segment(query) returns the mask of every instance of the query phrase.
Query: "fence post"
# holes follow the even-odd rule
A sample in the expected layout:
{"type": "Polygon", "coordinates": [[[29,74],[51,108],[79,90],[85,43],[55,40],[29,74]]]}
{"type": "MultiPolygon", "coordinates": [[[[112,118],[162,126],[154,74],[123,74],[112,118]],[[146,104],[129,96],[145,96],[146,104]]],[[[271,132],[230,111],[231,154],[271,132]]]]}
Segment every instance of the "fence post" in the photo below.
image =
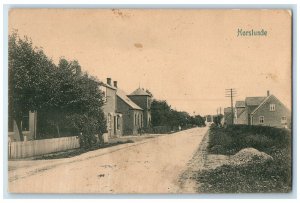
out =
{"type": "Polygon", "coordinates": [[[8,158],[11,158],[11,144],[9,140],[8,145],[8,158]]]}

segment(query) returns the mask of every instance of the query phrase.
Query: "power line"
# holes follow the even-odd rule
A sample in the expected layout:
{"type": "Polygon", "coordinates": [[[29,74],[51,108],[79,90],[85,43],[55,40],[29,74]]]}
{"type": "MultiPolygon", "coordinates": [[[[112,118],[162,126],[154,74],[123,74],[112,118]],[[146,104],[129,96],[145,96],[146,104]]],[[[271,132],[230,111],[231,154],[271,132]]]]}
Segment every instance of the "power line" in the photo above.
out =
{"type": "Polygon", "coordinates": [[[233,97],[235,97],[237,93],[236,89],[231,88],[229,89],[225,89],[225,97],[230,97],[231,99],[231,112],[232,124],[234,124],[234,120],[233,107],[233,97]]]}

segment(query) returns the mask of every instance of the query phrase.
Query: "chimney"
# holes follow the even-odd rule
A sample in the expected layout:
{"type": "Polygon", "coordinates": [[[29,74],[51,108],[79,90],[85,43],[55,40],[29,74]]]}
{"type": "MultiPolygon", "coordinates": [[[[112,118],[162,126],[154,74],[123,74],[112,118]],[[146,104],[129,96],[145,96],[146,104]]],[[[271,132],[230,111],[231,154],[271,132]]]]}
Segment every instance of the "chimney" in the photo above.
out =
{"type": "Polygon", "coordinates": [[[270,96],[270,92],[271,91],[267,90],[267,96],[270,96]]]}
{"type": "Polygon", "coordinates": [[[117,81],[112,82],[114,83],[114,87],[117,88],[118,86],[117,85],[117,81]]]}
{"type": "Polygon", "coordinates": [[[111,78],[107,78],[107,84],[111,86],[112,85],[111,82],[111,78]]]}

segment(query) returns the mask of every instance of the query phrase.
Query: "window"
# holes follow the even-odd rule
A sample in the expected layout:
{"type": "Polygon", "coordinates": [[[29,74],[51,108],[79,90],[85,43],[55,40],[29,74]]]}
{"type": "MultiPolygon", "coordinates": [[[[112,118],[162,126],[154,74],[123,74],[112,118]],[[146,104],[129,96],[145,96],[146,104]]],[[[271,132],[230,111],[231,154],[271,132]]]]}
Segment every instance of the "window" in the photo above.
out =
{"type": "Polygon", "coordinates": [[[275,104],[270,104],[270,111],[275,111],[275,104]]]}
{"type": "Polygon", "coordinates": [[[107,121],[108,125],[107,125],[110,130],[112,128],[112,124],[111,119],[112,117],[110,113],[108,113],[108,117],[107,121]]]}
{"type": "Polygon", "coordinates": [[[283,124],[287,124],[287,120],[285,116],[284,116],[282,117],[281,118],[281,123],[283,124]]]}
{"type": "Polygon", "coordinates": [[[264,116],[260,116],[259,119],[259,123],[262,124],[264,123],[264,116]]]}
{"type": "Polygon", "coordinates": [[[121,116],[120,115],[116,115],[115,118],[115,126],[116,130],[120,130],[121,128],[121,116]]]}

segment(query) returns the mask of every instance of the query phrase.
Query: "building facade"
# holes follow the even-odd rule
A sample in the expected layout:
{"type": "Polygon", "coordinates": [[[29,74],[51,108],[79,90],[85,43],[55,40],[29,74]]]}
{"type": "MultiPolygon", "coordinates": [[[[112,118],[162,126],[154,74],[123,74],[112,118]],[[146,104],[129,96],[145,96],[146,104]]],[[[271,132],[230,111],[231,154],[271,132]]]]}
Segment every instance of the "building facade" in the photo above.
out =
{"type": "Polygon", "coordinates": [[[250,117],[250,124],[253,125],[259,125],[276,127],[281,128],[291,128],[291,113],[274,95],[270,95],[255,109],[251,112],[250,117]]]}
{"type": "MultiPolygon", "coordinates": [[[[24,137],[24,141],[28,141],[33,140],[36,138],[37,126],[37,113],[36,111],[32,112],[30,110],[27,114],[23,115],[22,122],[21,120],[21,125],[22,133],[24,137]]],[[[10,116],[8,118],[8,131],[9,141],[13,142],[16,141],[20,141],[20,137],[18,128],[16,123],[14,119],[10,116]]]]}
{"type": "Polygon", "coordinates": [[[248,117],[247,119],[248,115],[246,109],[245,101],[236,101],[234,111],[234,124],[248,124],[248,117]]]}
{"type": "Polygon", "coordinates": [[[273,95],[270,95],[269,90],[266,97],[246,97],[245,101],[237,101],[235,108],[235,124],[239,124],[258,125],[275,127],[282,128],[291,128],[291,111],[277,98],[273,95]]]}
{"type": "Polygon", "coordinates": [[[228,108],[224,108],[224,125],[231,125],[233,124],[232,119],[232,114],[231,107],[226,107],[228,108]]]}
{"type": "Polygon", "coordinates": [[[143,109],[127,97],[126,93],[119,89],[117,91],[117,111],[122,114],[123,118],[123,134],[126,135],[136,135],[140,133],[142,128],[144,127],[144,122],[143,109]]]}
{"type": "Polygon", "coordinates": [[[107,131],[109,138],[112,138],[121,136],[123,131],[123,127],[122,114],[117,112],[117,86],[115,82],[115,86],[112,85],[112,81],[111,78],[107,78],[107,84],[103,83],[99,86],[104,94],[104,100],[103,111],[106,119],[107,125],[107,131]]]}
{"type": "Polygon", "coordinates": [[[144,89],[140,88],[138,88],[129,95],[128,96],[130,99],[140,107],[143,109],[143,126],[144,128],[148,128],[151,127],[151,103],[152,99],[150,94],[145,91],[144,89]]]}

